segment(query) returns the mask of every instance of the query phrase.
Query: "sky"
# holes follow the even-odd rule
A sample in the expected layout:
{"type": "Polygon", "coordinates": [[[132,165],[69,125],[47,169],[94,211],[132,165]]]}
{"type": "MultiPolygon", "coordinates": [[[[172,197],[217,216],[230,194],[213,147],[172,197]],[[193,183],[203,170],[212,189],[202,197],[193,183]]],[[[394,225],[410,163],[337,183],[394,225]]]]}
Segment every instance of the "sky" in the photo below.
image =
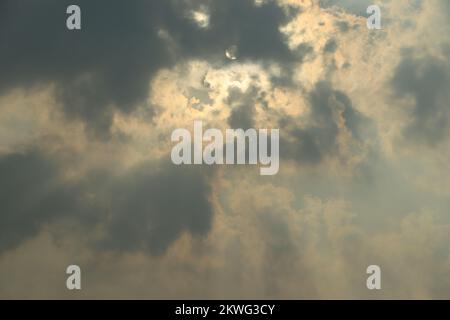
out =
{"type": "Polygon", "coordinates": [[[0,0],[0,299],[449,299],[450,293],[450,4],[444,0],[159,0],[111,1],[0,0]],[[278,128],[280,132],[280,167],[277,175],[261,176],[256,166],[210,165],[175,166],[171,161],[171,133],[178,128],[192,129],[195,120],[202,120],[204,128],[278,128]],[[66,267],[75,263],[82,269],[82,291],[69,291],[66,287],[66,267]],[[81,9],[82,30],[66,29],[66,7],[76,3],[81,9]],[[366,8],[373,3],[381,7],[382,30],[368,30],[366,8]],[[382,290],[367,290],[367,266],[381,266],[382,290]]]}

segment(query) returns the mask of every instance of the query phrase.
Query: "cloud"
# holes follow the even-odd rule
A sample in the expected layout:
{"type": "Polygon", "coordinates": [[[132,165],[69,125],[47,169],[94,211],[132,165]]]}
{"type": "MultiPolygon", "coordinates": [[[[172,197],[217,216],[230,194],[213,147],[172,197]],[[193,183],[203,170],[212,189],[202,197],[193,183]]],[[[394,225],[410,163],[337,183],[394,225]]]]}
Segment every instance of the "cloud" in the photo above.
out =
{"type": "MultiPolygon", "coordinates": [[[[325,82],[319,82],[309,94],[308,98],[310,106],[310,112],[309,119],[306,126],[302,127],[301,123],[292,118],[287,117],[281,119],[280,124],[289,135],[285,135],[281,142],[280,156],[303,163],[320,164],[323,159],[329,155],[344,155],[345,151],[340,144],[339,136],[343,134],[348,136],[348,140],[363,141],[364,137],[370,132],[370,120],[365,117],[354,108],[350,99],[346,94],[338,90],[333,89],[329,83],[325,82]]],[[[352,144],[347,141],[346,144],[352,144]]]]}
{"type": "Polygon", "coordinates": [[[369,0],[320,0],[320,5],[325,8],[332,7],[337,7],[342,8],[352,13],[362,16],[367,16],[366,11],[369,6],[373,4],[373,1],[369,0]]]}
{"type": "Polygon", "coordinates": [[[0,206],[1,213],[0,218],[0,252],[11,248],[19,244],[24,240],[34,236],[40,231],[43,225],[70,215],[83,221],[93,218],[92,213],[88,211],[89,206],[77,186],[66,183],[61,179],[61,174],[59,165],[37,150],[33,150],[23,153],[9,154],[0,158],[0,174],[2,178],[0,184],[0,195],[2,199],[0,206]]]}
{"type": "Polygon", "coordinates": [[[382,1],[383,30],[365,30],[365,1],[359,1],[139,0],[130,3],[81,1],[83,25],[81,33],[65,31],[65,1],[42,0],[40,4],[5,0],[0,4],[0,133],[0,298],[74,298],[73,293],[64,289],[65,269],[70,263],[82,266],[84,288],[76,298],[215,298],[219,299],[368,298],[443,298],[449,294],[449,240],[450,142],[448,138],[449,47],[447,1],[382,1]],[[275,177],[261,177],[254,166],[172,166],[170,133],[176,128],[192,129],[193,120],[202,120],[205,128],[281,128],[280,171],[275,177]],[[382,291],[367,291],[365,270],[370,263],[382,266],[382,291]],[[238,46],[237,60],[229,61],[223,53],[232,45],[238,46]]]}
{"type": "Polygon", "coordinates": [[[255,87],[249,87],[244,93],[239,89],[235,88],[231,88],[228,95],[227,102],[232,108],[228,121],[230,128],[241,129],[245,130],[254,127],[254,121],[255,105],[257,100],[265,100],[260,96],[259,89],[255,87]]]}
{"type": "Polygon", "coordinates": [[[187,168],[186,170],[170,165],[163,166],[155,171],[155,163],[144,163],[114,181],[110,187],[109,201],[111,210],[106,239],[102,240],[102,246],[113,250],[150,252],[154,254],[163,254],[172,243],[185,232],[189,232],[194,235],[206,236],[211,227],[213,215],[213,209],[210,202],[211,192],[211,187],[208,182],[208,174],[197,168],[187,168]]]}
{"type": "Polygon", "coordinates": [[[429,145],[435,145],[448,137],[448,131],[450,99],[449,93],[450,69],[449,61],[430,56],[422,58],[416,58],[407,54],[396,68],[392,83],[396,98],[413,98],[413,104],[410,112],[411,122],[404,130],[405,137],[410,140],[414,140],[419,143],[425,143],[429,145]]]}
{"type": "Polygon", "coordinates": [[[337,50],[338,46],[338,45],[335,39],[332,39],[328,40],[324,48],[324,52],[327,53],[333,53],[337,50]]]}
{"type": "Polygon", "coordinates": [[[66,180],[59,162],[37,150],[31,150],[23,153],[8,154],[0,158],[0,194],[3,200],[0,205],[1,217],[0,252],[11,248],[34,236],[46,225],[64,220],[68,220],[92,232],[93,228],[97,226],[106,230],[104,237],[95,245],[102,249],[114,250],[138,250],[161,255],[184,232],[206,236],[210,228],[213,212],[210,202],[209,173],[195,169],[183,170],[174,166],[163,166],[153,163],[143,163],[119,176],[108,170],[89,172],[88,176],[84,176],[74,180],[66,180]]]}
{"type": "Polygon", "coordinates": [[[77,2],[45,0],[39,3],[7,0],[3,2],[0,17],[3,26],[0,31],[1,44],[0,51],[0,92],[17,87],[26,87],[49,82],[55,83],[57,87],[57,96],[67,116],[85,121],[89,130],[101,137],[108,137],[114,112],[119,111],[127,113],[131,111],[148,96],[149,84],[156,71],[192,57],[217,60],[218,56],[223,60],[225,49],[232,45],[239,46],[240,59],[288,61],[292,56],[279,30],[280,25],[286,22],[290,16],[273,1],[257,7],[251,0],[239,0],[204,2],[210,13],[210,27],[199,29],[187,13],[195,7],[189,2],[159,0],[155,1],[136,0],[131,3],[116,0],[103,3],[81,0],[77,2]],[[82,31],[67,31],[65,25],[66,9],[69,4],[78,4],[82,11],[82,31]]]}

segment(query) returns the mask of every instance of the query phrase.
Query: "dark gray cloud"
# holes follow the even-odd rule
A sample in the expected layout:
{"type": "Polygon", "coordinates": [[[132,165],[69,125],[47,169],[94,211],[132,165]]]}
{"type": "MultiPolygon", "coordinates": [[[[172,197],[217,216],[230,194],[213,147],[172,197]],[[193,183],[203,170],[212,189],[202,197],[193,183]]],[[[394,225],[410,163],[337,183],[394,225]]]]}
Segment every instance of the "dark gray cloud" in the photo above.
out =
{"type": "Polygon", "coordinates": [[[286,12],[273,1],[258,7],[250,0],[224,0],[195,2],[174,0],[96,1],[83,0],[71,1],[44,0],[40,1],[3,0],[1,4],[0,21],[0,93],[17,86],[28,87],[36,84],[52,82],[56,84],[58,96],[64,107],[67,116],[84,120],[90,130],[107,137],[114,110],[126,112],[133,110],[137,103],[144,101],[148,93],[148,84],[155,72],[161,68],[191,57],[210,59],[221,58],[224,64],[224,52],[231,44],[239,47],[239,59],[265,60],[276,60],[282,63],[289,62],[292,56],[279,30],[279,26],[287,21],[292,13],[286,12]],[[66,9],[69,4],[78,4],[82,10],[82,30],[70,31],[66,29],[66,9]],[[190,17],[190,11],[199,4],[207,5],[210,15],[210,27],[206,29],[199,28],[190,17]],[[170,36],[170,43],[158,35],[162,29],[170,36]]]}
{"type": "Polygon", "coordinates": [[[162,17],[171,10],[166,1],[135,1],[128,3],[121,1],[63,1],[45,0],[37,2],[4,0],[0,17],[3,27],[0,32],[0,67],[3,71],[0,77],[0,89],[4,90],[15,86],[26,86],[49,81],[56,83],[59,97],[68,116],[81,118],[99,133],[105,133],[111,121],[111,109],[113,105],[126,112],[132,109],[135,104],[145,98],[149,81],[154,71],[170,62],[169,56],[161,40],[157,36],[157,27],[162,17]],[[82,31],[70,31],[66,29],[66,9],[69,4],[79,4],[82,10],[82,31]]]}
{"type": "Polygon", "coordinates": [[[333,89],[329,83],[325,82],[318,82],[314,89],[309,95],[309,101],[311,108],[311,113],[310,118],[306,127],[302,128],[298,126],[298,120],[291,118],[286,118],[281,119],[280,124],[281,131],[285,133],[280,136],[280,156],[290,159],[305,163],[318,164],[325,155],[338,153],[337,137],[339,130],[336,116],[340,111],[344,120],[344,125],[351,133],[354,139],[362,140],[368,132],[373,129],[371,121],[358,112],[353,106],[351,101],[345,93],[333,89]]]}
{"type": "Polygon", "coordinates": [[[438,143],[448,136],[449,117],[450,105],[450,88],[449,84],[450,76],[450,59],[446,61],[435,57],[415,58],[410,53],[406,53],[402,61],[396,69],[392,82],[396,98],[413,98],[414,104],[410,114],[412,118],[412,122],[405,129],[404,134],[406,138],[421,143],[425,143],[431,145],[438,143]]]}
{"type": "Polygon", "coordinates": [[[0,239],[0,252],[16,245],[22,241],[35,235],[44,224],[52,223],[56,219],[71,216],[88,223],[93,221],[93,211],[94,207],[90,205],[85,193],[76,186],[62,182],[60,175],[60,169],[58,164],[35,150],[25,153],[11,154],[0,158],[0,239]]]}
{"type": "Polygon", "coordinates": [[[229,125],[233,128],[240,128],[244,129],[253,128],[253,118],[254,106],[250,105],[246,105],[244,104],[237,107],[231,111],[231,114],[228,120],[229,125]]]}
{"type": "Polygon", "coordinates": [[[192,106],[197,109],[201,110],[205,104],[211,104],[215,101],[212,100],[209,95],[209,91],[210,91],[208,87],[204,85],[204,86],[199,89],[193,87],[189,87],[187,91],[187,97],[189,98],[193,98],[198,99],[198,102],[193,103],[192,106]]]}
{"type": "Polygon", "coordinates": [[[338,21],[336,24],[336,25],[342,33],[343,31],[344,33],[349,31],[350,29],[349,23],[346,21],[338,21]]]}
{"type": "Polygon", "coordinates": [[[362,16],[367,16],[366,9],[371,5],[375,3],[371,0],[320,0],[320,5],[325,8],[332,7],[336,7],[341,8],[352,13],[362,16]]]}
{"type": "Polygon", "coordinates": [[[33,150],[22,154],[11,154],[0,158],[0,235],[0,252],[8,249],[37,234],[43,226],[66,218],[85,228],[91,228],[100,225],[106,232],[101,242],[96,244],[97,248],[112,250],[140,250],[154,254],[163,254],[168,246],[184,232],[200,235],[205,235],[210,229],[213,212],[209,199],[210,192],[209,179],[211,172],[206,172],[194,167],[182,168],[152,163],[145,163],[117,177],[111,171],[93,172],[75,182],[70,183],[62,179],[60,166],[50,158],[37,151],[33,150]]]}
{"type": "Polygon", "coordinates": [[[146,163],[134,169],[114,182],[110,189],[111,209],[107,230],[107,236],[102,243],[102,247],[116,250],[131,251],[143,250],[156,254],[164,253],[168,246],[184,232],[202,236],[207,234],[211,227],[213,212],[212,205],[209,199],[211,192],[208,176],[213,172],[206,172],[198,167],[188,167],[164,166],[155,171],[155,163],[146,163]]]}
{"type": "Polygon", "coordinates": [[[243,92],[238,88],[231,88],[227,97],[226,102],[232,108],[231,113],[228,119],[228,123],[231,127],[237,129],[246,129],[254,127],[254,122],[255,104],[259,102],[266,106],[267,102],[265,100],[265,93],[255,86],[252,86],[243,92]]]}
{"type": "Polygon", "coordinates": [[[324,50],[325,53],[334,53],[338,48],[338,44],[336,40],[337,39],[329,39],[326,43],[323,50],[324,50]]]}

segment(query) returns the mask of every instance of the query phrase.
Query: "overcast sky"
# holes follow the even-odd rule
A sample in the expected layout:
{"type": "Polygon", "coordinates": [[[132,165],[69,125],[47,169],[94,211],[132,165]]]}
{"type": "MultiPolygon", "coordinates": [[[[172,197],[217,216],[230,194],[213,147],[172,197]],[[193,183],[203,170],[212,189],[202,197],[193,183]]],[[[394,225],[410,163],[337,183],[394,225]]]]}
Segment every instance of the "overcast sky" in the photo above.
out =
{"type": "Polygon", "coordinates": [[[446,0],[357,1],[353,0],[159,0],[111,1],[0,0],[0,298],[257,298],[374,298],[450,298],[450,6],[446,0]],[[280,128],[280,170],[276,176],[260,176],[256,166],[174,166],[170,159],[172,130],[180,127],[192,130],[194,120],[202,120],[205,128],[280,128]],[[66,267],[73,264],[81,266],[83,290],[74,293],[65,289],[66,267]],[[382,9],[382,30],[366,29],[366,8],[375,1],[382,9]],[[382,291],[366,290],[366,267],[375,264],[382,268],[382,291]],[[66,28],[66,7],[78,3],[82,13],[82,30],[70,31],[66,28]],[[232,49],[235,60],[225,56],[232,49]]]}

